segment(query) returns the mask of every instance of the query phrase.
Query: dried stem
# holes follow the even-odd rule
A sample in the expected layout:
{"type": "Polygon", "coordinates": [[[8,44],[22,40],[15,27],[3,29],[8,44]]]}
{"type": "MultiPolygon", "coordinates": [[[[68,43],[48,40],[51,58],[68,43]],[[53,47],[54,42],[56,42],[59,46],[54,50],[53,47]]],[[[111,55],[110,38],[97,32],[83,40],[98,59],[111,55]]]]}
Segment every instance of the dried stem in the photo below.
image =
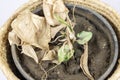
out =
{"type": "Polygon", "coordinates": [[[47,72],[46,70],[42,77],[42,80],[44,80],[48,79],[47,78],[46,74],[48,74],[48,72],[54,69],[59,65],[61,64],[58,64],[48,70],[47,72]],[[45,75],[45,79],[44,78],[45,75]]]}
{"type": "Polygon", "coordinates": [[[73,18],[73,22],[76,23],[75,13],[76,3],[75,4],[73,7],[73,12],[72,10],[73,18]]]}
{"type": "Polygon", "coordinates": [[[42,70],[43,70],[44,74],[43,76],[42,74],[41,80],[46,80],[48,75],[46,70],[45,70],[41,64],[40,62],[39,65],[42,70]],[[44,78],[44,76],[45,76],[45,77],[44,78]]]}
{"type": "Polygon", "coordinates": [[[64,36],[62,35],[58,36],[54,41],[50,42],[51,43],[57,42],[56,41],[60,38],[64,36]]]}

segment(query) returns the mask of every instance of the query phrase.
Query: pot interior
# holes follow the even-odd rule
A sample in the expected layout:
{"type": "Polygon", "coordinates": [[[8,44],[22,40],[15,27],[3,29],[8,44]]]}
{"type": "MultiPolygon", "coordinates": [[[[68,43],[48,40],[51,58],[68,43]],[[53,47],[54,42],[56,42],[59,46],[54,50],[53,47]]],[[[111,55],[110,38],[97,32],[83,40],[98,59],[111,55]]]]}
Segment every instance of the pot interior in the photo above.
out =
{"type": "MultiPolygon", "coordinates": [[[[68,9],[70,10],[69,15],[72,21],[75,21],[76,25],[75,25],[74,29],[76,34],[82,31],[90,31],[93,33],[93,37],[92,38],[89,42],[89,56],[88,61],[89,69],[92,76],[96,79],[94,80],[101,79],[102,79],[102,75],[104,79],[105,78],[111,73],[106,71],[111,71],[116,63],[112,64],[113,61],[116,62],[117,56],[116,57],[114,56],[118,54],[117,51],[118,51],[117,44],[117,39],[115,34],[113,30],[107,21],[101,16],[97,13],[88,9],[78,6],[76,6],[74,14],[75,18],[75,20],[73,18],[73,7],[74,6],[70,5],[66,7],[70,8],[68,9]],[[113,65],[112,68],[109,66],[113,65]],[[106,73],[107,75],[104,74],[106,73]]],[[[74,43],[74,47],[75,51],[74,58],[71,59],[67,62],[65,62],[58,66],[54,69],[49,72],[47,80],[88,80],[88,79],[83,73],[79,65],[80,63],[80,58],[84,51],[83,46],[79,45],[76,43],[74,43]]],[[[34,62],[34,60],[27,56],[23,54],[20,54],[21,50],[17,50],[19,49],[14,45],[11,47],[13,58],[13,59],[18,69],[21,73],[26,79],[33,80],[40,80],[42,75],[44,74],[39,65],[34,62]],[[19,70],[24,70],[22,71],[19,70]],[[27,78],[26,76],[27,73],[27,78]]],[[[42,64],[43,67],[47,70],[56,65],[54,64],[49,61],[44,61],[42,64]]],[[[38,15],[43,16],[43,12],[40,7],[39,9],[34,10],[33,12],[38,15]]],[[[37,54],[39,58],[40,55],[40,51],[37,54]]]]}

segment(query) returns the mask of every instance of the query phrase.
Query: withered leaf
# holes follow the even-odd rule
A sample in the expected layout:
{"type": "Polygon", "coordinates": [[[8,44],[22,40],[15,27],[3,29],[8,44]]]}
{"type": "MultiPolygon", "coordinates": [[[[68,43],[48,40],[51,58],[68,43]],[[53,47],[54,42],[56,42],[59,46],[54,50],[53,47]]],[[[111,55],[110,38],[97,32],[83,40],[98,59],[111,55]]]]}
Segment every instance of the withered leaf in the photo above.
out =
{"type": "Polygon", "coordinates": [[[45,54],[44,55],[42,60],[44,61],[47,60],[51,60],[55,59],[56,54],[54,50],[50,50],[45,54]]]}
{"type": "Polygon", "coordinates": [[[88,46],[87,42],[84,46],[84,52],[81,57],[80,60],[80,66],[83,71],[83,72],[90,80],[94,80],[93,76],[90,74],[88,66],[88,46]]]}
{"type": "Polygon", "coordinates": [[[17,16],[17,18],[13,21],[11,25],[13,30],[14,30],[15,34],[20,38],[22,42],[32,45],[35,45],[33,46],[38,47],[42,49],[47,49],[48,51],[49,47],[48,43],[49,43],[51,39],[50,32],[50,27],[46,22],[45,18],[43,17],[38,16],[34,14],[27,10],[27,11],[22,12],[21,14],[17,16]]]}
{"type": "Polygon", "coordinates": [[[65,20],[68,15],[69,10],[68,10],[63,1],[64,0],[56,0],[54,4],[53,5],[53,13],[60,16],[61,18],[65,20]]]}
{"type": "Polygon", "coordinates": [[[36,53],[31,45],[22,45],[22,52],[20,53],[23,53],[28,56],[34,59],[37,64],[38,62],[38,58],[36,54],[36,53]]]}
{"type": "Polygon", "coordinates": [[[59,22],[55,20],[54,15],[56,14],[65,20],[68,15],[68,10],[65,5],[64,6],[63,0],[43,0],[43,8],[44,14],[48,24],[54,26],[60,24],[59,22]]]}
{"type": "Polygon", "coordinates": [[[51,27],[51,38],[54,38],[57,33],[63,28],[66,26],[62,24],[60,25],[55,27],[51,27]]]}
{"type": "Polygon", "coordinates": [[[19,45],[20,44],[20,40],[16,34],[15,34],[13,30],[10,32],[9,31],[8,38],[10,45],[14,44],[19,45]]]}

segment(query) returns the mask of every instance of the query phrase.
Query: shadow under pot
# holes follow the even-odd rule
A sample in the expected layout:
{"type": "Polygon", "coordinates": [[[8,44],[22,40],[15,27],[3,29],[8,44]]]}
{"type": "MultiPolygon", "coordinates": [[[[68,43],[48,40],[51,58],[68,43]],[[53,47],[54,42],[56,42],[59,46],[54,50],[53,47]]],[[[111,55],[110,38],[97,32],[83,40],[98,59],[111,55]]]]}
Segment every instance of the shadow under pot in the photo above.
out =
{"type": "MultiPolygon", "coordinates": [[[[111,26],[106,19],[96,12],[86,8],[80,6],[76,6],[74,13],[75,17],[76,24],[74,28],[75,32],[75,36],[78,33],[82,31],[90,31],[93,33],[93,37],[92,38],[89,42],[89,48],[88,66],[91,74],[95,79],[96,80],[102,80],[106,79],[111,72],[115,66],[117,60],[118,54],[118,43],[116,35],[114,31],[111,26]]],[[[83,47],[80,45],[76,43],[74,43],[74,51],[75,49],[74,57],[75,57],[74,59],[70,59],[68,62],[64,62],[60,65],[58,66],[54,69],[49,72],[48,71],[48,75],[47,80],[88,80],[88,79],[84,74],[82,70],[79,65],[80,63],[80,58],[84,51],[83,47]]],[[[15,46],[17,45],[12,45],[11,48],[12,56],[15,64],[19,71],[23,76],[25,79],[30,80],[41,80],[41,76],[44,74],[43,70],[41,70],[40,66],[31,58],[23,54],[19,54],[22,52],[15,46]]],[[[55,64],[48,61],[44,61],[44,63],[42,63],[42,66],[47,70],[52,67],[56,65],[55,64]]],[[[73,20],[73,16],[72,12],[73,8],[73,5],[67,5],[67,6],[69,10],[69,15],[71,19],[72,20],[73,20]]],[[[38,14],[43,15],[43,12],[41,8],[37,9],[36,8],[33,12],[38,15],[38,14]]],[[[37,53],[38,59],[41,54],[39,53],[37,53]]]]}

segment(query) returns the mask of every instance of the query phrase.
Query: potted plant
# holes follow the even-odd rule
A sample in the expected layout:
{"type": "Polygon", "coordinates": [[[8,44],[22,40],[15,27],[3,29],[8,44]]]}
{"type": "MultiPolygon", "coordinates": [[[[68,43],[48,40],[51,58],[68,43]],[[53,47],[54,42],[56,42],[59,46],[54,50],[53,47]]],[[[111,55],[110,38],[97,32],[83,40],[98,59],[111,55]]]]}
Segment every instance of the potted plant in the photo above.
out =
{"type": "Polygon", "coordinates": [[[13,21],[11,25],[12,29],[10,33],[8,38],[11,45],[11,49],[13,58],[16,65],[18,69],[25,78],[29,80],[62,80],[88,80],[86,79],[94,80],[98,79],[101,80],[105,79],[110,73],[112,70],[114,66],[117,59],[118,51],[118,45],[116,36],[113,30],[110,25],[102,16],[95,12],[84,7],[67,4],[66,7],[62,0],[56,0],[58,1],[51,0],[50,2],[45,0],[43,2],[42,10],[40,7],[37,9],[33,10],[33,12],[27,10],[19,14],[15,20],[13,21]],[[19,53],[24,53],[22,54],[19,53]]]}

